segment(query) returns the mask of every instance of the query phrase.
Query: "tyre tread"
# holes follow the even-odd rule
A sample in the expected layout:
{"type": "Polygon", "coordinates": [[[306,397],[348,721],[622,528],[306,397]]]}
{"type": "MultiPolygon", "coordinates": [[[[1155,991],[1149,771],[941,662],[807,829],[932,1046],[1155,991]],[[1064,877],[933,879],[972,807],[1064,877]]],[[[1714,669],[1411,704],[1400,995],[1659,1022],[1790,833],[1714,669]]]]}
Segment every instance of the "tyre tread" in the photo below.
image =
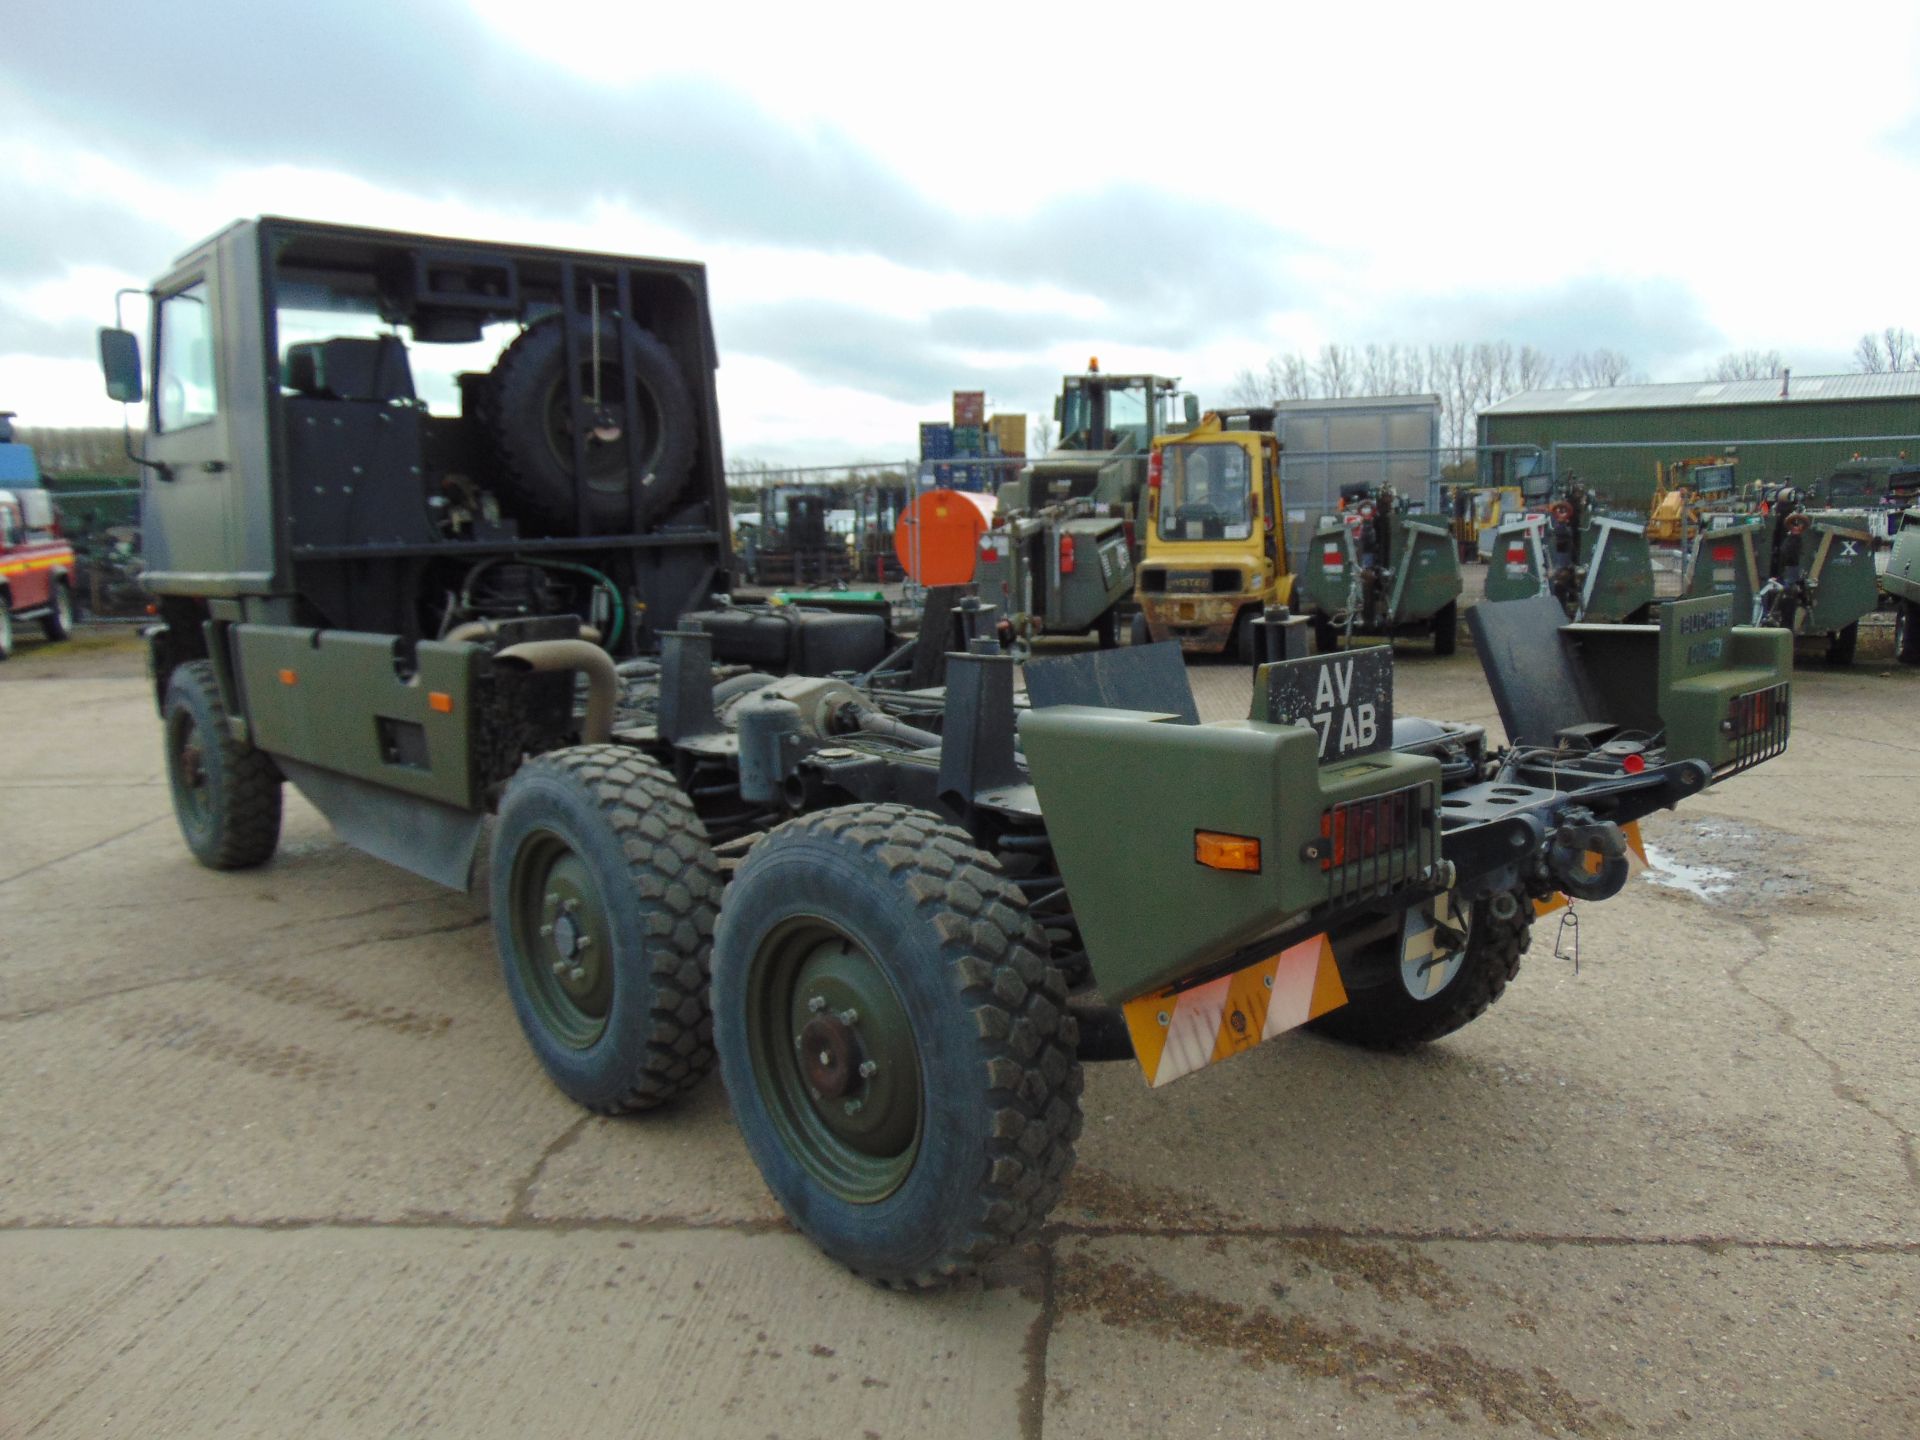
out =
{"type": "Polygon", "coordinates": [[[216,748],[228,782],[223,788],[224,814],[216,817],[217,843],[211,853],[198,857],[211,868],[222,870],[250,868],[266,862],[277,848],[283,813],[283,778],[269,754],[233,738],[213,661],[201,658],[178,666],[169,681],[169,691],[193,691],[211,722],[202,742],[216,748]]]}

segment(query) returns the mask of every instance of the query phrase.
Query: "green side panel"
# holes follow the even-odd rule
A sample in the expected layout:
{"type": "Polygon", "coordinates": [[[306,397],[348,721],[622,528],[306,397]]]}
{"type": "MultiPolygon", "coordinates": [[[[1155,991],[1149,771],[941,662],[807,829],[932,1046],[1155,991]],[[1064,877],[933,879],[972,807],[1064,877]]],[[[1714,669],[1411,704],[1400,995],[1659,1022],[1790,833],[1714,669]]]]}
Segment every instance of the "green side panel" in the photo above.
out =
{"type": "Polygon", "coordinates": [[[1061,522],[1047,538],[1048,545],[1056,548],[1064,537],[1073,539],[1074,570],[1058,574],[1058,583],[1050,588],[1045,627],[1049,632],[1070,633],[1088,630],[1114,605],[1131,594],[1134,584],[1134,564],[1126,542],[1123,523],[1110,519],[1086,519],[1061,522]]]}
{"type": "Polygon", "coordinates": [[[1654,592],[1652,568],[1644,527],[1597,519],[1589,525],[1585,553],[1589,556],[1587,576],[1583,582],[1582,620],[1598,622],[1619,622],[1652,601],[1654,592]]]}
{"type": "Polygon", "coordinates": [[[1394,625],[1428,620],[1459,597],[1463,587],[1456,545],[1445,522],[1395,514],[1391,522],[1393,529],[1394,576],[1391,618],[1394,625]]]}
{"type": "Polygon", "coordinates": [[[1355,559],[1344,519],[1336,515],[1322,517],[1317,526],[1296,579],[1297,588],[1308,610],[1330,615],[1348,610],[1353,592],[1355,559]]]}
{"type": "Polygon", "coordinates": [[[420,643],[415,652],[417,671],[405,679],[395,669],[401,643],[395,636],[274,626],[236,625],[233,629],[245,709],[254,745],[271,753],[461,808],[477,808],[470,758],[477,648],[468,644],[420,643]],[[434,711],[428,698],[435,693],[450,696],[450,711],[434,711]]]}
{"type": "Polygon", "coordinates": [[[1735,739],[1726,728],[1736,698],[1791,682],[1792,636],[1782,629],[1733,625],[1735,611],[1733,599],[1715,595],[1662,605],[1658,630],[1659,713],[1665,728],[1668,759],[1701,758],[1719,770],[1735,759],[1735,739]]]}
{"type": "Polygon", "coordinates": [[[1732,616],[1737,620],[1750,619],[1756,590],[1761,582],[1760,558],[1766,543],[1764,523],[1757,517],[1744,517],[1733,524],[1701,533],[1689,563],[1685,589],[1688,598],[1722,595],[1732,598],[1732,616]]]}
{"type": "Polygon", "coordinates": [[[1429,786],[1422,808],[1426,830],[1384,864],[1385,877],[1401,887],[1416,882],[1412,859],[1421,841],[1438,856],[1437,761],[1387,751],[1320,769],[1317,734],[1310,728],[1240,720],[1193,727],[1141,712],[1062,706],[1027,712],[1019,723],[1023,746],[1097,981],[1106,999],[1119,1002],[1191,977],[1329,900],[1330,874],[1302,848],[1319,840],[1322,814],[1333,804],[1414,786],[1429,786]],[[1222,872],[1196,863],[1195,833],[1204,830],[1257,838],[1262,849],[1260,873],[1222,872]]]}
{"type": "Polygon", "coordinates": [[[1536,537],[1541,526],[1517,523],[1502,526],[1496,531],[1492,553],[1486,565],[1484,598],[1493,602],[1531,598],[1543,593],[1544,579],[1540,571],[1543,560],[1542,546],[1536,537]]]}
{"type": "Polygon", "coordinates": [[[1920,508],[1904,511],[1901,517],[1901,529],[1895,534],[1887,568],[1881,579],[1881,587],[1891,596],[1920,603],[1920,508]]]}
{"type": "Polygon", "coordinates": [[[1854,623],[1876,608],[1878,586],[1871,537],[1864,517],[1815,517],[1807,532],[1815,547],[1808,573],[1813,600],[1806,626],[1809,631],[1834,632],[1854,623]]]}

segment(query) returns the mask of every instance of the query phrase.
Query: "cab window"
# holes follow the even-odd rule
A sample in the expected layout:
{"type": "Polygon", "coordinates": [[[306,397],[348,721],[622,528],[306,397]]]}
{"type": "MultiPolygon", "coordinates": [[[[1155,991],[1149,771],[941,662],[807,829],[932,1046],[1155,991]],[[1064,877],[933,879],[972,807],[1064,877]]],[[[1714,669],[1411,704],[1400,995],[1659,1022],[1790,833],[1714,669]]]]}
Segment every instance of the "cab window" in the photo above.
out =
{"type": "Polygon", "coordinates": [[[179,431],[212,421],[218,414],[207,285],[203,280],[162,300],[159,308],[155,390],[156,424],[161,433],[179,431]]]}
{"type": "Polygon", "coordinates": [[[23,535],[16,511],[10,506],[0,506],[0,549],[15,547],[23,543],[23,535]]]}
{"type": "Polygon", "coordinates": [[[1163,446],[1163,477],[1158,526],[1159,537],[1164,540],[1243,540],[1251,537],[1253,477],[1247,454],[1240,445],[1229,443],[1177,444],[1163,446]]]}

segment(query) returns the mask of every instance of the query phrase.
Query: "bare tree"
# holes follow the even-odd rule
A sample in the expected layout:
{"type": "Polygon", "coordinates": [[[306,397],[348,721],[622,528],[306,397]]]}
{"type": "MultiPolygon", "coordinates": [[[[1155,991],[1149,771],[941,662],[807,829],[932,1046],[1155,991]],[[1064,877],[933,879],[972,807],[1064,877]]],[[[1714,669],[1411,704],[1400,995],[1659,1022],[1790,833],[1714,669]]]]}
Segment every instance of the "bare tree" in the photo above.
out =
{"type": "Polygon", "coordinates": [[[1560,366],[1549,355],[1529,345],[1522,345],[1515,358],[1514,377],[1515,393],[1549,387],[1555,382],[1560,366]]]}
{"type": "Polygon", "coordinates": [[[1628,357],[1618,352],[1602,347],[1589,352],[1578,352],[1567,362],[1564,375],[1571,384],[1585,388],[1604,388],[1637,382],[1638,378],[1628,357]]]}
{"type": "Polygon", "coordinates": [[[1036,455],[1045,455],[1052,451],[1054,439],[1054,427],[1052,419],[1045,415],[1038,415],[1029,425],[1029,441],[1032,453],[1036,455]]]}
{"type": "Polygon", "coordinates": [[[1317,364],[1314,368],[1320,395],[1326,398],[1345,398],[1353,395],[1358,366],[1357,357],[1351,348],[1335,343],[1322,344],[1317,364]]]}
{"type": "Polygon", "coordinates": [[[1716,362],[1707,379],[1720,382],[1775,378],[1783,372],[1784,362],[1780,351],[1750,349],[1725,354],[1716,362]]]}
{"type": "Polygon", "coordinates": [[[1880,373],[1920,369],[1920,343],[1911,332],[1901,327],[1887,326],[1880,333],[1869,332],[1861,336],[1854,351],[1855,369],[1865,373],[1880,373]]]}
{"type": "Polygon", "coordinates": [[[1272,404],[1275,398],[1268,380],[1274,364],[1269,360],[1266,369],[1258,371],[1246,366],[1237,371],[1228,388],[1228,401],[1233,404],[1256,407],[1272,404]]]}

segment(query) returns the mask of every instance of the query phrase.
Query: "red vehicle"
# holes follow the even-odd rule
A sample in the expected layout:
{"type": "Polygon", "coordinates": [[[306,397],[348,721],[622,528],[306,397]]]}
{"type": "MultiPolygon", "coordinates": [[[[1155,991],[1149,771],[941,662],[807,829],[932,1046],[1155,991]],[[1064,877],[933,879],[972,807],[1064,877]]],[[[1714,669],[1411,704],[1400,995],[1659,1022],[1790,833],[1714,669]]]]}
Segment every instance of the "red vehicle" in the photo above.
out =
{"type": "Polygon", "coordinates": [[[70,634],[75,620],[71,580],[75,558],[71,545],[60,536],[49,493],[36,489],[0,490],[0,661],[12,654],[16,622],[37,619],[49,641],[65,640],[70,634]]]}

